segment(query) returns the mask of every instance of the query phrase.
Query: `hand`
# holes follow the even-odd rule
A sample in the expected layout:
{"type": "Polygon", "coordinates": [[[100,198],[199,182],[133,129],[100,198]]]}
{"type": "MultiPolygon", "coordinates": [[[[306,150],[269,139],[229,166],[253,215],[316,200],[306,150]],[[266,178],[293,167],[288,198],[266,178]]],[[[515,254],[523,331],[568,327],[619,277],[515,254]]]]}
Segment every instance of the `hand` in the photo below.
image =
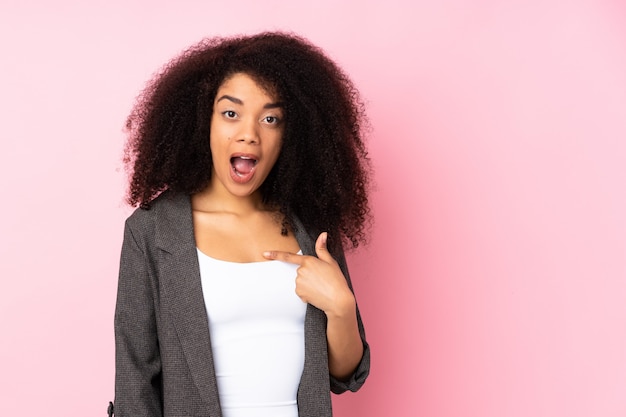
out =
{"type": "Polygon", "coordinates": [[[302,255],[281,251],[268,251],[263,253],[264,258],[272,260],[278,260],[298,265],[296,280],[296,293],[303,302],[309,303],[326,313],[328,317],[339,318],[354,314],[355,308],[355,299],[338,264],[327,250],[327,232],[322,232],[316,240],[315,249],[318,257],[302,255]]]}

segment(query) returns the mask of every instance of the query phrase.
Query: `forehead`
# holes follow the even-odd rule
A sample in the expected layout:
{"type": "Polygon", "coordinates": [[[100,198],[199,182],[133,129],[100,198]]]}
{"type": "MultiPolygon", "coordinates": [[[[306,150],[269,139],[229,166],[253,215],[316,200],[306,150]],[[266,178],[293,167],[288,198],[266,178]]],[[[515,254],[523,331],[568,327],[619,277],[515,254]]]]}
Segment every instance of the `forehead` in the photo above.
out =
{"type": "Polygon", "coordinates": [[[225,78],[220,85],[215,99],[218,100],[222,94],[227,92],[256,96],[262,96],[272,101],[278,101],[279,98],[275,88],[271,83],[246,73],[241,72],[237,72],[225,78]]]}

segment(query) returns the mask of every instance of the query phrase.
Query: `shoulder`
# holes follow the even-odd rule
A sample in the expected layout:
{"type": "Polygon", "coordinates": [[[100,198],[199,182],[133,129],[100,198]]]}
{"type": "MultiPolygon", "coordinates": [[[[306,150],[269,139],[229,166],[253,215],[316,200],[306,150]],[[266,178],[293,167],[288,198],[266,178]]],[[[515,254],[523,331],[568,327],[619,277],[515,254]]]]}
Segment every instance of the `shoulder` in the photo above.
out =
{"type": "Polygon", "coordinates": [[[159,248],[171,253],[177,252],[182,248],[195,247],[190,197],[186,194],[172,193],[166,191],[156,198],[150,205],[149,209],[139,208],[126,220],[125,229],[125,238],[131,238],[142,248],[144,252],[159,248]]]}
{"type": "Polygon", "coordinates": [[[189,196],[182,194],[165,191],[151,202],[149,208],[137,208],[126,220],[126,227],[134,231],[141,231],[150,233],[155,231],[158,222],[173,216],[175,217],[189,210],[190,205],[189,200],[189,196]]]}

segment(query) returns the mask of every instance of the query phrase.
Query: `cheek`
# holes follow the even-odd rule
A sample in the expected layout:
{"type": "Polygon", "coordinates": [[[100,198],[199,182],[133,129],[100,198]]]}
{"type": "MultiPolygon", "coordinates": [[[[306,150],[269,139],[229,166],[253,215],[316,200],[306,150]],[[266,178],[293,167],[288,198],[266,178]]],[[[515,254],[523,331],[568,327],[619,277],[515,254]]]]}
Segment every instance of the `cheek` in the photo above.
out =
{"type": "Polygon", "coordinates": [[[212,135],[209,141],[212,162],[213,166],[220,166],[223,162],[224,159],[223,156],[226,153],[225,146],[222,142],[218,140],[212,135]]]}
{"type": "Polygon", "coordinates": [[[281,151],[283,146],[284,140],[283,130],[282,132],[278,133],[274,139],[274,146],[276,155],[280,154],[281,151]]]}
{"type": "Polygon", "coordinates": [[[231,137],[233,133],[234,125],[228,123],[220,119],[219,115],[214,115],[211,122],[210,127],[210,137],[216,141],[223,141],[231,137]]]}
{"type": "Polygon", "coordinates": [[[217,151],[226,147],[229,141],[230,135],[223,127],[218,124],[212,124],[210,131],[210,136],[209,141],[212,152],[217,151]]]}
{"type": "Polygon", "coordinates": [[[272,149],[272,154],[273,164],[275,164],[277,160],[280,155],[282,147],[282,141],[278,140],[274,147],[272,149]]]}

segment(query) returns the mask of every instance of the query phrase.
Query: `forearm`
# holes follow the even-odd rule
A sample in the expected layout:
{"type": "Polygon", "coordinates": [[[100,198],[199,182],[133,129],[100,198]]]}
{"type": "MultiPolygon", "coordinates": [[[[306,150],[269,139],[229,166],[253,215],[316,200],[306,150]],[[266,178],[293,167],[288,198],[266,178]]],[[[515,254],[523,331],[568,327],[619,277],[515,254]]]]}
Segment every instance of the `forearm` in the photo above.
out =
{"type": "Polygon", "coordinates": [[[351,293],[344,302],[337,312],[327,313],[327,333],[329,368],[330,374],[339,380],[347,380],[357,367],[363,355],[363,342],[360,335],[358,327],[356,308],[356,303],[354,298],[351,293]]]}

